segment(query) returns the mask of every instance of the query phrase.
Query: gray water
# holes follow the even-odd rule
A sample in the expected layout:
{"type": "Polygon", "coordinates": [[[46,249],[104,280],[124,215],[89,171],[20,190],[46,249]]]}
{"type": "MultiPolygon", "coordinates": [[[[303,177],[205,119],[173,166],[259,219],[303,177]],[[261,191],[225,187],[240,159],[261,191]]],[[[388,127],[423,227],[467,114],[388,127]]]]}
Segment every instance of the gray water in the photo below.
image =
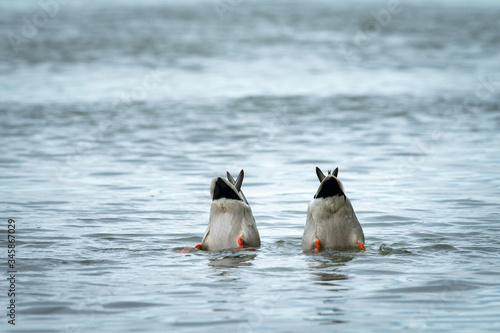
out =
{"type": "Polygon", "coordinates": [[[378,24],[370,12],[387,13],[388,1],[329,2],[325,1],[242,1],[185,1],[73,1],[48,10],[52,16],[38,17],[38,29],[23,39],[24,17],[31,21],[42,10],[37,1],[0,3],[0,190],[2,267],[0,331],[18,332],[315,332],[349,331],[472,332],[500,330],[500,102],[500,2],[404,1],[378,24]],[[308,205],[319,184],[314,171],[317,165],[324,170],[340,167],[339,175],[366,234],[366,252],[305,253],[299,248],[308,205]],[[243,190],[253,210],[263,245],[257,252],[175,252],[200,242],[208,221],[211,178],[245,170],[243,190]],[[15,328],[7,323],[7,219],[16,220],[17,310],[15,328]],[[8,41],[15,34],[18,44],[8,41]]]}

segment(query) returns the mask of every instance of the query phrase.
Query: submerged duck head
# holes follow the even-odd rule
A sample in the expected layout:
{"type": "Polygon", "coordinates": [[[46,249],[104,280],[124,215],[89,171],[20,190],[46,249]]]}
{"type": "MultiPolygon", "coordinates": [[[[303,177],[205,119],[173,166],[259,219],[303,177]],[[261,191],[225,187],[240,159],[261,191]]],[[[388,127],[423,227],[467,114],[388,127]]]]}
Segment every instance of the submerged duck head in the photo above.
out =
{"type": "Polygon", "coordinates": [[[320,185],[314,197],[315,199],[324,198],[335,197],[339,197],[343,196],[345,201],[346,197],[344,190],[343,185],[337,177],[338,175],[338,167],[332,172],[329,170],[327,175],[325,176],[323,172],[316,166],[316,173],[320,182],[320,185]]]}

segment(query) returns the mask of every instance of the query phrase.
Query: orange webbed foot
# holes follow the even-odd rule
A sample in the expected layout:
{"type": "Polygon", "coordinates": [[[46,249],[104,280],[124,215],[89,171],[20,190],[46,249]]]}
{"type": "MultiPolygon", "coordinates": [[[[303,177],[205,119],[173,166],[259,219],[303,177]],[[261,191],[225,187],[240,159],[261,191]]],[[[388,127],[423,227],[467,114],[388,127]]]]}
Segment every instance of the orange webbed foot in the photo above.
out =
{"type": "Polygon", "coordinates": [[[199,250],[201,250],[201,244],[197,244],[196,246],[195,244],[195,248],[199,250]]]}
{"type": "Polygon", "coordinates": [[[319,253],[321,245],[321,243],[319,239],[318,238],[315,242],[315,248],[314,253],[319,253]]]}
{"type": "Polygon", "coordinates": [[[176,250],[175,252],[180,253],[188,253],[194,248],[190,247],[184,247],[184,248],[180,250],[176,250]]]}
{"type": "Polygon", "coordinates": [[[362,242],[358,242],[359,247],[360,249],[365,251],[366,249],[363,243],[362,242]]]}
{"type": "Polygon", "coordinates": [[[240,251],[255,251],[255,249],[251,248],[244,248],[244,242],[242,238],[243,237],[238,237],[237,241],[239,246],[237,250],[240,251]]]}

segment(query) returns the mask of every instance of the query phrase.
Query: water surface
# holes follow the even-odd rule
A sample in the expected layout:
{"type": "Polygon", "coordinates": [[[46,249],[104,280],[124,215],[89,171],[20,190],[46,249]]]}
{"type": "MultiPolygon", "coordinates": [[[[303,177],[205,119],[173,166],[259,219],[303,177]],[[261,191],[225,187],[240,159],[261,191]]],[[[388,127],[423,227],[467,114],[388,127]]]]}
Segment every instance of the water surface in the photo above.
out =
{"type": "MultiPolygon", "coordinates": [[[[366,30],[364,39],[357,35],[374,20],[370,13],[388,9],[385,1],[358,1],[340,4],[323,1],[239,1],[219,16],[212,2],[192,1],[101,2],[67,3],[15,53],[5,34],[22,34],[23,16],[30,18],[41,9],[36,1],[0,5],[0,162],[2,226],[12,217],[17,221],[18,269],[18,308],[15,330],[2,319],[2,331],[31,332],[168,332],[305,332],[360,331],[471,332],[499,330],[500,164],[500,5],[495,2],[401,2],[400,11],[380,30],[366,30]],[[329,252],[314,256],[299,249],[308,204],[319,185],[314,169],[317,165],[324,170],[340,168],[339,176],[363,226],[366,238],[367,252],[329,252]],[[174,250],[199,243],[207,225],[210,205],[209,185],[212,178],[245,169],[243,189],[253,210],[263,243],[258,252],[178,253],[174,250]]],[[[7,283],[2,283],[1,302],[5,310],[7,283]]],[[[1,227],[1,247],[6,249],[6,227],[1,227]]]]}

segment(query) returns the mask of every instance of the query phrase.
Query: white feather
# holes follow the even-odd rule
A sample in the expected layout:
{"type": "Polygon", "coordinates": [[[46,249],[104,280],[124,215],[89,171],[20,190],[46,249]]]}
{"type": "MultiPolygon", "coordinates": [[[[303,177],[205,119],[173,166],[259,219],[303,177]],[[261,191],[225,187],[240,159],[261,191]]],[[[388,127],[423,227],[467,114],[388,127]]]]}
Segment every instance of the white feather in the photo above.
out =
{"type": "MultiPolygon", "coordinates": [[[[220,250],[239,248],[238,237],[242,237],[245,247],[260,247],[260,238],[255,221],[250,206],[242,200],[238,200],[223,198],[212,201],[210,212],[209,223],[201,244],[203,250],[212,251],[222,251],[220,250]]],[[[238,192],[235,187],[226,180],[221,178],[227,185],[231,186],[241,198],[243,194],[238,192]]],[[[213,197],[214,185],[217,178],[212,181],[211,191],[213,197]]]]}
{"type": "MultiPolygon", "coordinates": [[[[355,248],[359,248],[358,242],[365,243],[363,231],[349,199],[343,195],[338,195],[325,198],[315,198],[309,203],[308,208],[306,224],[302,240],[302,250],[311,250],[315,248],[315,241],[319,238],[322,248],[340,249],[355,248]]],[[[343,189],[341,182],[337,180],[343,192],[343,189]]],[[[321,187],[325,180],[323,180],[320,186],[321,187]]],[[[334,176],[327,176],[326,178],[334,176]]]]}

